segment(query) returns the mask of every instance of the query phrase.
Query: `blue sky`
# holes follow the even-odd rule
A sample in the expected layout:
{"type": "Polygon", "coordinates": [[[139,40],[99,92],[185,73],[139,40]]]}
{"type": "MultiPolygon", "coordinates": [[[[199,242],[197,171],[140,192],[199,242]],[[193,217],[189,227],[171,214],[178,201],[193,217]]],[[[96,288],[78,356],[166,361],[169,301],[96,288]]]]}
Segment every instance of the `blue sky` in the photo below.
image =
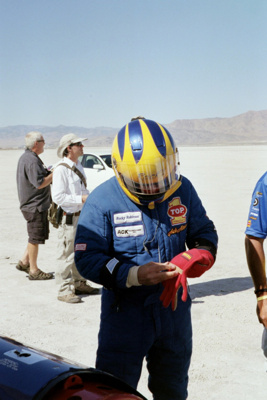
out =
{"type": "Polygon", "coordinates": [[[177,119],[186,119],[234,116],[250,110],[267,110],[267,0],[57,0],[0,0],[0,126],[24,124],[36,124],[52,126],[63,125],[90,127],[104,126],[119,128],[129,121],[132,116],[141,115],[162,123],[169,123],[177,119]]]}

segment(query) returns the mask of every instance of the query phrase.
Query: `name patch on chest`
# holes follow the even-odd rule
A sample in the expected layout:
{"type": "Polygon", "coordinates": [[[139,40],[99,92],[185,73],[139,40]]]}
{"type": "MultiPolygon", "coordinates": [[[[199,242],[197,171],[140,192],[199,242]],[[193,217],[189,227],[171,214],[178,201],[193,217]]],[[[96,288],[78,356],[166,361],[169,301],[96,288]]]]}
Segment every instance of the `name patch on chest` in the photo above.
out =
{"type": "Polygon", "coordinates": [[[131,226],[115,227],[115,233],[117,237],[132,237],[143,236],[144,234],[144,229],[143,225],[135,225],[131,226]]]}
{"type": "Polygon", "coordinates": [[[142,221],[142,216],[140,211],[136,211],[138,212],[132,212],[118,213],[114,214],[113,219],[114,217],[114,224],[132,223],[135,222],[142,221]]]}

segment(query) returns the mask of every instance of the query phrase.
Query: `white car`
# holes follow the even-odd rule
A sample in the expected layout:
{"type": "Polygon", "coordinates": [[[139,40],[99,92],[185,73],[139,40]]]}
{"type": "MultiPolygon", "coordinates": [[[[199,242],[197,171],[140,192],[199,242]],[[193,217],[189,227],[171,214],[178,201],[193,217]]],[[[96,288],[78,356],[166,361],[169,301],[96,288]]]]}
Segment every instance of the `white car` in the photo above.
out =
{"type": "Polygon", "coordinates": [[[111,154],[102,154],[98,155],[94,153],[89,153],[85,152],[84,155],[79,157],[79,160],[83,166],[87,180],[87,187],[90,192],[96,187],[105,181],[114,176],[114,172],[112,168],[111,158],[111,154]]]}

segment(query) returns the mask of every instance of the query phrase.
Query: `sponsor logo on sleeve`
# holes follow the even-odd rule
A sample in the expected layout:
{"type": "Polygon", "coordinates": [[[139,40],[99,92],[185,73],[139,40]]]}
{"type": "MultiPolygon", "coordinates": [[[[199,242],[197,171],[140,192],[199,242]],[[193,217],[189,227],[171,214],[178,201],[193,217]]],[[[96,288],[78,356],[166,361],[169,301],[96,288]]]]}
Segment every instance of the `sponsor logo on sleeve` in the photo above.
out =
{"type": "Polygon", "coordinates": [[[249,217],[251,218],[249,219],[257,220],[257,219],[259,215],[258,213],[251,212],[249,217]]]}
{"type": "Polygon", "coordinates": [[[75,251],[85,251],[87,247],[87,244],[83,243],[79,243],[75,245],[75,251]]]}
{"type": "Polygon", "coordinates": [[[259,202],[258,198],[255,198],[253,204],[254,208],[255,207],[257,206],[259,202]]]}
{"type": "Polygon", "coordinates": [[[251,212],[251,216],[252,215],[256,217],[258,217],[258,213],[251,212]]]}
{"type": "Polygon", "coordinates": [[[247,225],[248,228],[251,227],[251,220],[248,220],[247,225]]]}
{"type": "Polygon", "coordinates": [[[187,207],[181,203],[181,201],[180,197],[174,197],[168,204],[168,211],[167,213],[170,218],[172,226],[177,225],[184,224],[186,221],[187,207]]]}

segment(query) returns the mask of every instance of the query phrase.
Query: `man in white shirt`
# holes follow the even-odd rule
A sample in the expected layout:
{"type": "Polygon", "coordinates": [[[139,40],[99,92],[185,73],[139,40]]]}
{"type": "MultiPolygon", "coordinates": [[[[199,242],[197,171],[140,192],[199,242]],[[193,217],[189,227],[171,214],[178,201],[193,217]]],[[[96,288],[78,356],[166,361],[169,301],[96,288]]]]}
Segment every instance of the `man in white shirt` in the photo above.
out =
{"type": "Polygon", "coordinates": [[[78,294],[95,294],[99,293],[99,289],[91,287],[85,279],[81,277],[76,268],[74,260],[74,242],[77,224],[82,207],[88,196],[89,192],[86,187],[86,181],[83,168],[78,158],[83,154],[83,146],[82,142],[87,139],[78,137],[74,134],[70,133],[61,138],[57,152],[58,157],[63,159],[54,169],[53,175],[52,194],[52,199],[62,210],[62,220],[59,229],[58,238],[59,236],[59,251],[58,264],[56,270],[56,283],[59,284],[58,300],[70,303],[78,303],[82,301],[78,294]]]}

